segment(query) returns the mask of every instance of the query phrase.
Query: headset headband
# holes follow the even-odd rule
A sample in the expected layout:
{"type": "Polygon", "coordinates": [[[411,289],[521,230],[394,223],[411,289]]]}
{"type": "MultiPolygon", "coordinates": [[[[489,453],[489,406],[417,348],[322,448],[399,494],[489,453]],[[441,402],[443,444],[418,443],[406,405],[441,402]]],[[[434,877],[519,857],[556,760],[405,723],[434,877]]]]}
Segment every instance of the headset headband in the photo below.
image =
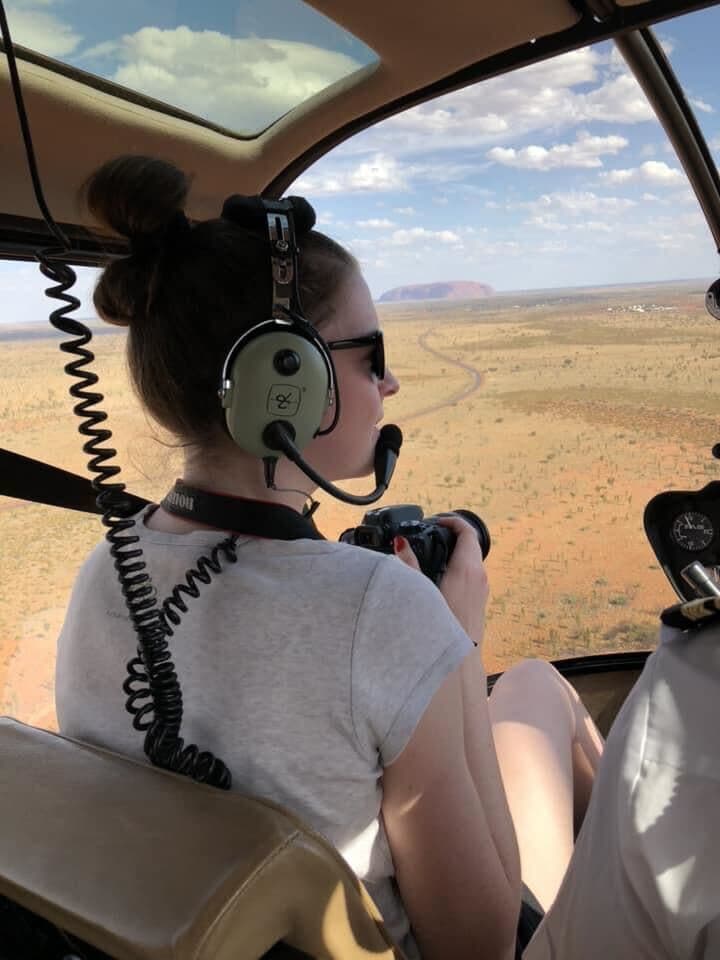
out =
{"type": "Polygon", "coordinates": [[[268,207],[267,214],[267,227],[270,244],[273,288],[273,296],[272,317],[279,319],[287,316],[294,307],[296,313],[298,308],[297,271],[297,250],[295,244],[292,220],[285,211],[275,211],[268,207]]]}
{"type": "Polygon", "coordinates": [[[309,232],[316,223],[315,210],[304,197],[290,197],[277,200],[267,200],[259,196],[232,195],[224,201],[221,217],[268,239],[270,249],[273,290],[273,300],[271,316],[276,319],[286,320],[293,314],[304,316],[300,301],[297,263],[298,249],[297,240],[309,232]]]}

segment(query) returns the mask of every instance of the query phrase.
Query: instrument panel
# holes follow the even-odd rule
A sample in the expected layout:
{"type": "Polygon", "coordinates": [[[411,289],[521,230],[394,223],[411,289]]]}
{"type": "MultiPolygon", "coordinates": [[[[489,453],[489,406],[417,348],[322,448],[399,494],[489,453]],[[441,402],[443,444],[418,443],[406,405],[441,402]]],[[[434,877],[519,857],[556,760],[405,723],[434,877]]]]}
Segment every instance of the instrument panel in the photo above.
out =
{"type": "Polygon", "coordinates": [[[703,566],[710,579],[720,586],[720,481],[713,481],[698,491],[668,491],[657,495],[647,504],[644,515],[644,528],[649,541],[668,579],[682,601],[697,599],[699,594],[683,577],[682,571],[695,562],[703,566]]]}

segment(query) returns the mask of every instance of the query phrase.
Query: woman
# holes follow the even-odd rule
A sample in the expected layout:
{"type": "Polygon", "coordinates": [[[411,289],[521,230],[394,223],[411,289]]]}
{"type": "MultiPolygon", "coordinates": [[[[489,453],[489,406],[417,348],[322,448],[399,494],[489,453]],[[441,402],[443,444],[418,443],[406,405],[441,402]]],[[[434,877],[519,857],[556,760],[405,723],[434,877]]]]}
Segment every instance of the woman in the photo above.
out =
{"type": "MultiPolygon", "coordinates": [[[[401,537],[394,544],[398,559],[344,544],[312,539],[238,538],[237,558],[192,600],[171,645],[184,696],[183,736],[220,756],[232,771],[234,788],[282,803],[331,840],[365,883],[408,958],[504,958],[513,956],[522,876],[546,906],[553,897],[573,845],[573,814],[582,816],[600,743],[569,686],[543,664],[522,665],[500,680],[488,706],[481,658],[487,581],[476,534],[461,518],[441,520],[457,534],[456,548],[439,590],[417,571],[415,557],[401,537]],[[535,715],[527,726],[528,684],[535,715]],[[534,816],[542,821],[542,837],[535,836],[534,816]],[[533,787],[534,764],[544,773],[533,787]]],[[[130,239],[132,255],[107,267],[95,291],[96,310],[108,322],[129,326],[128,355],[132,379],[146,411],[179,438],[185,451],[184,481],[191,486],[300,510],[314,486],[294,464],[281,457],[270,490],[261,459],[241,451],[225,430],[217,390],[224,359],[241,333],[269,316],[272,288],[268,238],[221,218],[189,226],[182,215],[189,180],[169,163],[125,156],[101,167],[88,184],[88,204],[100,222],[130,239]]],[[[336,428],[313,439],[301,452],[318,473],[332,480],[371,474],[384,402],[400,388],[393,372],[378,365],[377,349],[362,340],[379,329],[377,315],[356,261],[339,245],[313,230],[300,238],[299,279],[304,314],[327,344],[360,338],[363,345],[333,352],[340,406],[336,428]]],[[[120,686],[136,644],[105,542],[87,560],[77,580],[59,642],[56,697],[61,732],[142,758],[142,737],[132,728],[120,686]]],[[[137,531],[158,595],[163,597],[220,538],[217,531],[159,506],[138,517],[137,531]]],[[[332,425],[335,407],[328,409],[323,427],[332,425]]]]}

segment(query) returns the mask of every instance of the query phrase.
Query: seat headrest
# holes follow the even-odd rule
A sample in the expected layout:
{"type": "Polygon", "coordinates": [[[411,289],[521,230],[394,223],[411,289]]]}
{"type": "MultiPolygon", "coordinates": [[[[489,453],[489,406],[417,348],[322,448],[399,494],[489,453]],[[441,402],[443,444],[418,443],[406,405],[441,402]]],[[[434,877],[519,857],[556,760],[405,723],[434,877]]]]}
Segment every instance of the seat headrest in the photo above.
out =
{"type": "Polygon", "coordinates": [[[339,854],[292,815],[271,803],[207,787],[104,750],[0,717],[0,893],[116,958],[139,960],[255,960],[281,940],[313,957],[343,960],[391,960],[402,956],[391,942],[372,900],[339,854]]]}

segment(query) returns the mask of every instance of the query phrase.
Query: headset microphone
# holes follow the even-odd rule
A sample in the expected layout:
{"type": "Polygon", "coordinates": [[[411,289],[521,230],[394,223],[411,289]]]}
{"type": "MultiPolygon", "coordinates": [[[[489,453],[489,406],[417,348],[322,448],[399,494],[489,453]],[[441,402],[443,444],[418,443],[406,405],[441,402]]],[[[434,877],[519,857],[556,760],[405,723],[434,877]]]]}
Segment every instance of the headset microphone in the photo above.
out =
{"type": "Polygon", "coordinates": [[[376,486],[375,490],[365,496],[353,495],[342,490],[322,477],[304,460],[291,435],[292,427],[280,421],[275,421],[266,428],[263,438],[267,446],[280,451],[319,487],[337,499],[353,505],[366,505],[374,503],[383,495],[389,484],[396,465],[402,443],[402,432],[396,425],[390,424],[383,427],[376,445],[374,465],[376,486]]]}
{"type": "Polygon", "coordinates": [[[385,489],[389,486],[390,481],[394,472],[403,438],[400,428],[393,424],[387,424],[381,430],[375,452],[374,464],[376,485],[385,489]]]}

